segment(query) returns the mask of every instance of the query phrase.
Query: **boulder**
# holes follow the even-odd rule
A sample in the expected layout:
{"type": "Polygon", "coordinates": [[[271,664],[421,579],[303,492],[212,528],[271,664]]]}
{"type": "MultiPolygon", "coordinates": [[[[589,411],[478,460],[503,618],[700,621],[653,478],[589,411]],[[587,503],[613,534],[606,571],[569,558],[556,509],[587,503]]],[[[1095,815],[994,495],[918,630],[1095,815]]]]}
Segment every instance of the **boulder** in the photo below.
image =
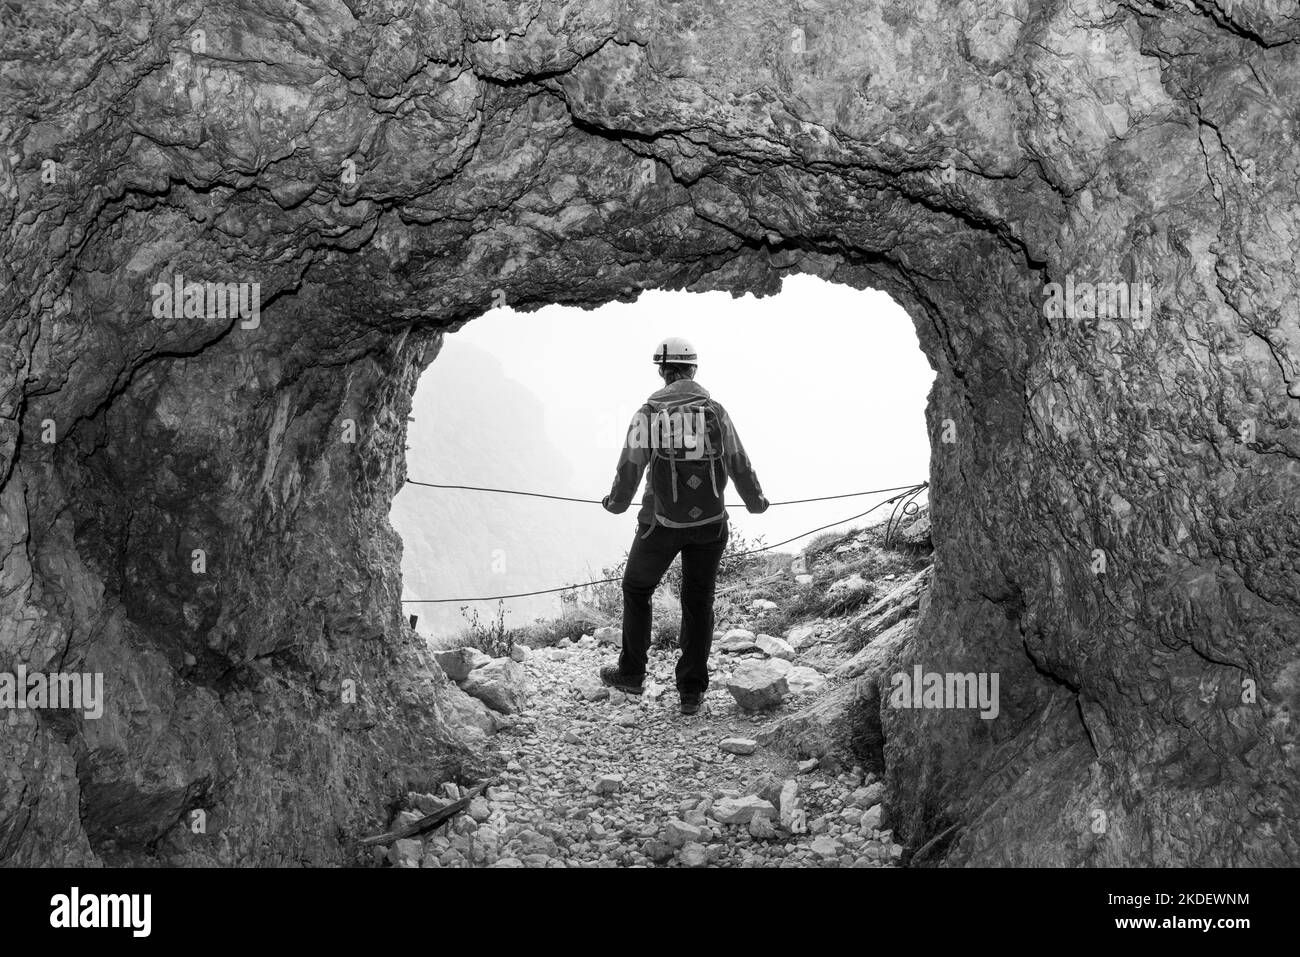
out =
{"type": "Polygon", "coordinates": [[[461,684],[463,690],[481,701],[495,711],[505,714],[517,713],[525,706],[526,684],[523,667],[508,658],[497,658],[482,666],[474,669],[461,684]]]}
{"type": "Polygon", "coordinates": [[[718,643],[718,650],[725,653],[738,654],[757,649],[754,632],[743,629],[732,629],[725,633],[718,643]]]}
{"type": "Polygon", "coordinates": [[[481,701],[465,692],[455,685],[449,685],[445,690],[444,701],[449,713],[445,716],[448,726],[476,729],[486,735],[494,734],[500,727],[500,718],[481,701]]]}
{"type": "Polygon", "coordinates": [[[764,662],[748,660],[740,663],[733,671],[726,684],[727,689],[742,709],[753,711],[768,710],[779,706],[789,690],[785,676],[764,662]]]}
{"type": "Polygon", "coordinates": [[[765,634],[758,634],[754,640],[759,649],[771,657],[788,660],[792,660],[795,656],[795,649],[781,638],[765,634]]]}
{"type": "Polygon", "coordinates": [[[516,643],[511,646],[510,653],[511,660],[521,664],[527,661],[531,653],[531,649],[524,645],[516,643]]]}
{"type": "Polygon", "coordinates": [[[856,573],[845,578],[836,581],[827,589],[825,597],[829,603],[834,604],[844,603],[869,593],[871,585],[860,575],[856,573]]]}
{"type": "Polygon", "coordinates": [[[487,665],[492,661],[491,657],[477,648],[463,647],[449,650],[434,652],[434,658],[450,680],[460,683],[465,680],[473,670],[487,665]]]}
{"type": "Polygon", "coordinates": [[[791,694],[798,694],[816,690],[826,683],[826,678],[813,668],[806,666],[793,666],[783,672],[791,694]]]}
{"type": "Polygon", "coordinates": [[[805,623],[791,628],[785,635],[785,642],[792,648],[797,651],[805,644],[818,636],[818,625],[809,623],[805,623]]]}
{"type": "Polygon", "coordinates": [[[677,819],[670,819],[667,823],[664,834],[664,839],[672,848],[679,848],[690,842],[701,842],[703,832],[702,828],[677,819]]]}
{"type": "Polygon", "coordinates": [[[605,626],[600,628],[596,629],[593,636],[599,644],[610,645],[616,647],[621,647],[622,641],[622,632],[621,627],[615,626],[605,626]]]}
{"type": "Polygon", "coordinates": [[[756,816],[775,817],[776,809],[770,802],[755,795],[745,795],[737,798],[725,797],[720,799],[712,804],[711,813],[715,820],[723,824],[747,824],[756,816]]]}

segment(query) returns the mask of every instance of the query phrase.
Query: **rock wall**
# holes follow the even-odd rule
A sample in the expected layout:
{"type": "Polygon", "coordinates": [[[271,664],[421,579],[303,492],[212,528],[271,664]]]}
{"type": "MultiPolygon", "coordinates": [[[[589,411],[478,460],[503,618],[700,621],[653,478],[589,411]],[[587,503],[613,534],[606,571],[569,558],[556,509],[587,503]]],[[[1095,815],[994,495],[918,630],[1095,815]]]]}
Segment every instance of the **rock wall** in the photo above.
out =
{"type": "Polygon", "coordinates": [[[1300,861],[1296,771],[1300,342],[1295,313],[1297,23],[1273,3],[846,2],[498,3],[107,0],[90,8],[57,0],[5,17],[0,53],[0,303],[5,325],[0,430],[0,666],[104,672],[105,717],[14,710],[0,740],[0,861],[25,863],[108,861],[337,862],[398,790],[463,772],[470,757],[440,705],[444,683],[402,624],[395,540],[384,516],[399,481],[409,392],[442,332],[496,305],[597,304],[656,288],[771,293],[795,270],[889,292],[910,311],[937,378],[930,405],[935,573],[931,601],[897,665],[1000,673],[1001,716],[985,722],[967,712],[881,709],[893,803],[918,863],[1268,864],[1300,861]],[[1151,311],[1111,305],[1101,319],[1044,307],[1047,284],[1149,284],[1151,311]],[[177,315],[155,284],[188,281],[257,285],[259,315],[221,316],[214,302],[177,315]]]}

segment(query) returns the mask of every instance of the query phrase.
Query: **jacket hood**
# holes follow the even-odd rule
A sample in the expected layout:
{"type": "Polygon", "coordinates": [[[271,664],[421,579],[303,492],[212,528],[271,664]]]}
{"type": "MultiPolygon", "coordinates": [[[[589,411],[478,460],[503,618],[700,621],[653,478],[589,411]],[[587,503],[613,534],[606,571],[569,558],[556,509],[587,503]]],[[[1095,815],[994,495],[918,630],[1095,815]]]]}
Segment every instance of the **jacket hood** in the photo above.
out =
{"type": "Polygon", "coordinates": [[[701,398],[706,399],[711,397],[707,389],[694,380],[690,379],[680,379],[654,392],[648,399],[648,403],[654,405],[679,402],[684,399],[701,398]]]}

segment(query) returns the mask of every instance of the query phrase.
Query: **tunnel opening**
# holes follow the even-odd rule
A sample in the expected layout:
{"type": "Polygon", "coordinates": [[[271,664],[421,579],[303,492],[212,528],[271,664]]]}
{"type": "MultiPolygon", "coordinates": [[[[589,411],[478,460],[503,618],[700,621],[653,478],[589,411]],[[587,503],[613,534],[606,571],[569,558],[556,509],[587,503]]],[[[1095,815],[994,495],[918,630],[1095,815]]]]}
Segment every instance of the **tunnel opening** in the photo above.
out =
{"type": "Polygon", "coordinates": [[[799,551],[817,530],[862,511],[876,500],[839,496],[852,490],[900,487],[927,481],[930,453],[924,406],[933,381],[905,312],[883,294],[835,287],[816,277],[793,276],[775,296],[734,298],[723,293],[646,293],[634,304],[611,303],[592,311],[553,307],[525,315],[506,308],[486,314],[449,335],[417,387],[406,437],[407,483],[394,499],[391,522],[402,540],[403,599],[425,637],[447,637],[464,626],[468,611],[489,617],[497,610],[494,596],[543,591],[508,601],[506,623],[519,624],[562,612],[567,595],[550,589],[588,580],[625,558],[635,508],[619,520],[601,509],[630,418],[647,396],[662,386],[642,344],[675,327],[710,357],[696,378],[744,423],[748,456],[762,468],[769,499],[815,499],[750,517],[742,506],[730,509],[732,530],[762,546],[786,541],[785,551],[799,551]],[[552,493],[578,502],[507,496],[509,492],[552,493]],[[434,490],[439,484],[471,488],[434,490]]]}
{"type": "MultiPolygon", "coordinates": [[[[811,844],[807,821],[856,790],[875,795],[888,770],[875,675],[862,676],[861,652],[884,632],[895,646],[906,642],[929,584],[931,543],[924,491],[931,453],[924,409],[935,375],[918,347],[912,319],[887,295],[792,273],[772,296],[644,291],[634,303],[610,303],[588,312],[552,306],[522,315],[504,307],[445,335],[416,389],[406,433],[406,484],[394,499],[391,521],[402,542],[403,611],[465,697],[459,705],[505,772],[506,801],[490,790],[477,831],[403,851],[402,861],[434,861],[439,866],[495,866],[525,853],[509,835],[531,826],[532,802],[548,797],[547,821],[568,865],[604,860],[604,842],[569,820],[585,813],[594,761],[625,782],[599,811],[645,815],[642,830],[679,827],[664,802],[707,801],[716,788],[783,790],[786,840],[811,844]],[[673,670],[683,652],[682,555],[673,558],[654,597],[645,698],[626,697],[595,680],[600,667],[618,661],[622,616],[619,576],[634,536],[643,477],[628,512],[614,517],[600,508],[635,411],[663,385],[648,354],[668,333],[685,337],[700,354],[694,382],[725,407],[773,508],[754,517],[728,488],[728,536],[715,593],[710,692],[698,719],[678,715],[673,670]],[[756,708],[745,669],[771,675],[772,700],[756,708]],[[820,767],[796,800],[795,758],[820,767]],[[719,739],[749,756],[717,753],[719,739]],[[673,782],[661,797],[657,781],[673,782]]],[[[845,833],[843,852],[865,862],[895,862],[893,839],[870,829],[845,833]]],[[[613,859],[624,866],[662,862],[665,850],[652,841],[631,843],[613,859]]],[[[720,856],[716,866],[754,866],[768,836],[761,830],[749,856],[720,856]]]]}

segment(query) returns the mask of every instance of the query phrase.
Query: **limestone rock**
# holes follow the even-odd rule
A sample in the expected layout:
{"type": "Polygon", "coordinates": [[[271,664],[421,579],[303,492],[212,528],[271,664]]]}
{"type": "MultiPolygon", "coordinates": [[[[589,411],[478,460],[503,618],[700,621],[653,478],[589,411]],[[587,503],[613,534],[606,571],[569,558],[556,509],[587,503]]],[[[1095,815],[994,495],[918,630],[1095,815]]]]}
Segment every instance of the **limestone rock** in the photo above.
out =
{"type": "Polygon", "coordinates": [[[778,706],[789,690],[785,676],[765,663],[753,661],[742,661],[732,672],[725,686],[741,708],[753,711],[767,710],[778,706]]]}
{"type": "Polygon", "coordinates": [[[771,803],[752,794],[734,798],[722,798],[714,803],[711,810],[713,817],[722,824],[746,824],[755,816],[775,817],[775,809],[771,803]]]}
{"type": "Polygon", "coordinates": [[[702,828],[674,819],[669,819],[665,829],[664,840],[672,847],[679,848],[688,843],[693,842],[702,843],[702,828]]]}
{"type": "Polygon", "coordinates": [[[419,868],[423,855],[423,843],[417,839],[399,839],[392,845],[387,858],[394,867],[405,868],[419,868]]]}
{"type": "Polygon", "coordinates": [[[465,692],[477,698],[495,711],[506,714],[511,714],[521,711],[524,706],[526,691],[526,684],[523,669],[508,658],[497,658],[482,666],[474,669],[460,685],[465,692]]]}
{"type": "Polygon", "coordinates": [[[757,743],[754,739],[732,737],[723,739],[720,744],[720,748],[726,752],[739,755],[752,755],[757,748],[757,743]]]}
{"type": "Polygon", "coordinates": [[[826,682],[826,677],[812,667],[804,666],[794,666],[783,671],[789,690],[790,694],[799,694],[819,690],[826,682]]]}
{"type": "Polygon", "coordinates": [[[688,843],[682,847],[678,854],[678,859],[683,866],[693,868],[705,867],[708,863],[708,850],[704,845],[697,843],[688,843]]]}
{"type": "Polygon", "coordinates": [[[766,634],[758,634],[754,641],[758,648],[766,654],[774,658],[793,660],[795,653],[794,648],[782,639],[766,634]]]}
{"type": "Polygon", "coordinates": [[[717,650],[730,654],[740,654],[757,648],[754,632],[743,629],[732,629],[725,633],[717,645],[717,650]]]}
{"type": "Polygon", "coordinates": [[[473,670],[485,666],[492,661],[491,657],[477,648],[469,647],[462,647],[445,651],[439,651],[434,653],[435,660],[451,680],[459,683],[465,680],[473,670]]]}

